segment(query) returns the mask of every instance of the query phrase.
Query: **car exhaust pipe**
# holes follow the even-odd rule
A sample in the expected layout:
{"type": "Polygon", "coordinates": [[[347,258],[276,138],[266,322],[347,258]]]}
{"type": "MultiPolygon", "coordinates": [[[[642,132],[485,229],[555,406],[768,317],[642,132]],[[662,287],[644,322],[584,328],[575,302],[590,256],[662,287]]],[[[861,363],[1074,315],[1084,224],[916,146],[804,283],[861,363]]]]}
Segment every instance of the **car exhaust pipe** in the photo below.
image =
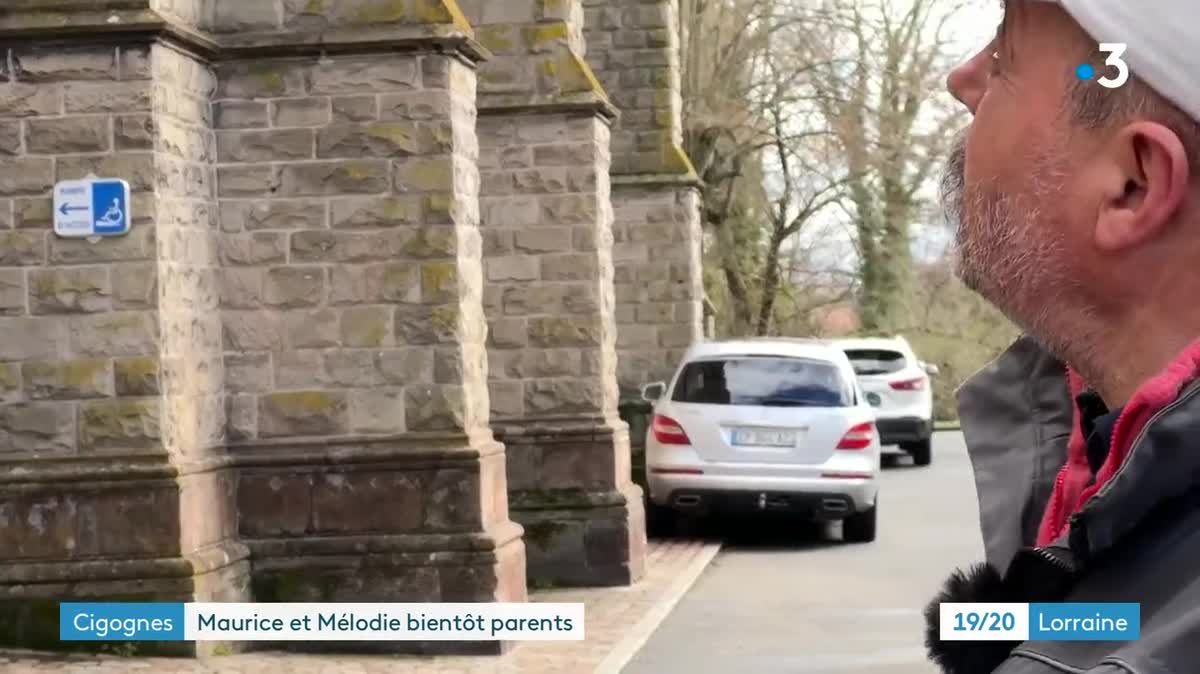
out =
{"type": "Polygon", "coordinates": [[[689,495],[680,495],[675,498],[675,504],[680,507],[696,507],[701,504],[701,500],[700,496],[687,494],[689,495]]]}
{"type": "Polygon", "coordinates": [[[838,499],[827,499],[822,499],[821,506],[825,512],[836,513],[844,513],[849,510],[849,506],[844,500],[838,499]]]}

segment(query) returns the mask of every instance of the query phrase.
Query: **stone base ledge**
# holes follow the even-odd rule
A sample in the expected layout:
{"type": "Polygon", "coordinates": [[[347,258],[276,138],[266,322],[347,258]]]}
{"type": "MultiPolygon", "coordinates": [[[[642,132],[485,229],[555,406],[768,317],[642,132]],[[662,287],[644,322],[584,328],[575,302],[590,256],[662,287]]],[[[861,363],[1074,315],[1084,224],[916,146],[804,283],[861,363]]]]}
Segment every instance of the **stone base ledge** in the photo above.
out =
{"type": "Polygon", "coordinates": [[[431,563],[495,561],[495,552],[521,538],[522,528],[510,520],[490,528],[485,532],[472,532],[456,534],[414,534],[323,536],[292,538],[242,538],[255,559],[275,559],[284,560],[301,556],[338,556],[364,554],[383,554],[395,556],[399,560],[410,560],[431,563]]]}
{"type": "Polygon", "coordinates": [[[189,556],[142,559],[92,559],[37,561],[0,561],[0,596],[43,596],[47,587],[56,584],[82,585],[129,581],[189,579],[197,575],[211,573],[246,560],[250,554],[249,548],[240,542],[227,541],[199,550],[189,556]]]}
{"type": "Polygon", "coordinates": [[[493,429],[498,440],[503,443],[515,441],[522,442],[554,442],[567,443],[593,439],[601,439],[621,433],[627,433],[628,425],[618,417],[608,418],[599,415],[584,416],[512,419],[493,420],[493,429]]]}

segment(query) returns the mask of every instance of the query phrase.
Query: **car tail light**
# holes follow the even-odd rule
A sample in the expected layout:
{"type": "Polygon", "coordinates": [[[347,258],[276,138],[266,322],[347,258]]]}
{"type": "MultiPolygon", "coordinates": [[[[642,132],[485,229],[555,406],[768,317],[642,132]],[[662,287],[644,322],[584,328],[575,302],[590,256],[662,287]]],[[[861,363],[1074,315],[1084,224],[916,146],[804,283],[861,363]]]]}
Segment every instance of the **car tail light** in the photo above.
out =
{"type": "Polygon", "coordinates": [[[890,387],[895,390],[906,391],[915,391],[922,390],[925,385],[925,378],[915,378],[912,379],[889,382],[890,387]]]}
{"type": "Polygon", "coordinates": [[[871,421],[856,425],[849,429],[838,444],[837,449],[842,450],[860,450],[868,448],[872,443],[874,436],[874,425],[871,421]]]}
{"type": "Polygon", "coordinates": [[[655,438],[660,444],[669,445],[690,445],[691,442],[686,433],[678,423],[671,418],[661,415],[654,415],[652,423],[652,430],[655,438]]]}

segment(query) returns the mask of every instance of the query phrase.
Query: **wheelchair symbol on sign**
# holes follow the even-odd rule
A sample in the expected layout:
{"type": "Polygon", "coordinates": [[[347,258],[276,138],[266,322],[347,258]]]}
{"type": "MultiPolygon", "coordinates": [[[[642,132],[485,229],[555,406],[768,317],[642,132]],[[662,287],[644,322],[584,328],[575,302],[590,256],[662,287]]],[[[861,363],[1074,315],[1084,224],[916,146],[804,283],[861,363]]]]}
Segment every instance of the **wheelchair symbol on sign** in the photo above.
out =
{"type": "Polygon", "coordinates": [[[124,219],[124,215],[120,208],[120,199],[113,199],[112,204],[102,217],[96,220],[95,227],[114,227],[118,228],[122,227],[124,219]]]}

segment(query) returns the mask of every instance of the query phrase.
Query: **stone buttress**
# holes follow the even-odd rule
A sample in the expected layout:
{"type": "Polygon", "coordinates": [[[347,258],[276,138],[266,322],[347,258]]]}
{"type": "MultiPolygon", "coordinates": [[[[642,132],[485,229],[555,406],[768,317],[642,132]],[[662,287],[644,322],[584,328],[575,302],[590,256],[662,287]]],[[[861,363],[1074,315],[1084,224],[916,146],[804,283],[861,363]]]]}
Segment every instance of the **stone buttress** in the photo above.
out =
{"type": "Polygon", "coordinates": [[[484,303],[490,326],[489,351],[492,422],[507,448],[509,490],[514,518],[524,526],[529,575],[534,581],[566,585],[621,585],[640,579],[645,564],[645,532],[641,490],[631,483],[629,430],[618,414],[617,368],[610,163],[611,126],[617,113],[584,59],[583,10],[578,0],[466,0],[463,7],[492,58],[481,67],[479,83],[481,200],[486,285],[484,303]]]}
{"type": "MultiPolygon", "coordinates": [[[[0,621],[0,643],[47,648],[57,642],[57,600],[68,597],[195,601],[522,601],[526,595],[521,528],[509,520],[504,453],[489,427],[474,70],[485,54],[453,0],[107,0],[101,4],[50,0],[0,12],[0,321],[0,621]],[[136,221],[129,236],[93,243],[58,239],[50,230],[50,189],[55,181],[93,173],[130,180],[136,221]]],[[[394,643],[396,649],[498,651],[504,643],[394,643]]]]}

